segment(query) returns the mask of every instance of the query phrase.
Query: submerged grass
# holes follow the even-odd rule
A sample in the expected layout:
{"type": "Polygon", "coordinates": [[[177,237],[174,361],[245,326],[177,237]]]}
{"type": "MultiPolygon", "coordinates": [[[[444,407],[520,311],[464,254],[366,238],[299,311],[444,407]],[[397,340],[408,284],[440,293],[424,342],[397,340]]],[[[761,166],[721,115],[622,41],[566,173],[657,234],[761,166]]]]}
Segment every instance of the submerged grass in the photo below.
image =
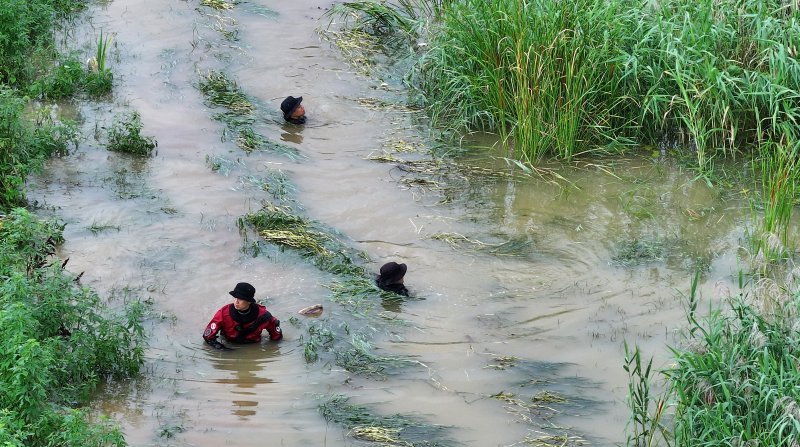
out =
{"type": "Polygon", "coordinates": [[[389,443],[389,445],[416,447],[433,447],[451,445],[450,441],[443,439],[446,427],[427,424],[414,417],[398,414],[387,416],[381,416],[376,414],[367,407],[348,403],[349,398],[342,396],[334,396],[319,406],[321,412],[325,419],[342,425],[349,430],[351,435],[360,439],[368,441],[389,443]]]}
{"type": "Polygon", "coordinates": [[[510,238],[509,240],[499,243],[488,243],[473,239],[458,233],[446,232],[440,232],[429,236],[433,239],[443,241],[455,248],[469,247],[475,251],[486,253],[498,256],[526,256],[530,254],[533,243],[526,237],[510,238]]]}

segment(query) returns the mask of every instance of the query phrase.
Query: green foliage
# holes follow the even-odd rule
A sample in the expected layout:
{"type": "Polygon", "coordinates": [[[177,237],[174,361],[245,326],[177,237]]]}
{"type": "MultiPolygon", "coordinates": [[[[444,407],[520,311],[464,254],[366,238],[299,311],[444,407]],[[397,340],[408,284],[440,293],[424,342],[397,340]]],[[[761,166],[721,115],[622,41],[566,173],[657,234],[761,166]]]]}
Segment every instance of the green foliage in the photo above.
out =
{"type": "Polygon", "coordinates": [[[129,304],[122,313],[111,312],[96,293],[75,283],[74,278],[58,265],[51,265],[50,256],[62,238],[61,226],[55,223],[39,221],[26,210],[17,207],[0,220],[0,324],[4,334],[0,341],[0,410],[0,441],[9,445],[42,446],[72,445],[115,446],[125,445],[121,434],[105,420],[90,425],[87,412],[69,407],[85,402],[102,379],[126,377],[137,372],[142,362],[144,335],[142,323],[143,305],[137,302],[129,304]]]}
{"type": "Polygon", "coordinates": [[[692,283],[687,315],[688,326],[681,348],[672,348],[674,359],[671,367],[656,374],[650,371],[650,363],[643,369],[638,350],[626,355],[626,369],[631,379],[629,400],[633,411],[631,443],[636,446],[737,445],[792,446],[800,442],[800,415],[798,403],[800,396],[800,381],[796,360],[800,354],[800,340],[796,335],[797,310],[800,306],[800,291],[795,283],[762,291],[759,284],[742,295],[731,299],[729,309],[712,309],[702,321],[697,315],[697,276],[692,283]],[[652,396],[649,383],[658,374],[664,381],[666,390],[662,396],[652,396]],[[660,423],[665,403],[669,403],[669,411],[665,418],[671,422],[666,428],[660,423]]]}
{"type": "Polygon", "coordinates": [[[756,267],[764,272],[769,265],[790,257],[794,250],[789,233],[793,208],[800,194],[800,170],[797,165],[800,157],[800,142],[791,131],[787,131],[782,141],[778,142],[769,141],[763,146],[760,166],[761,182],[761,200],[760,207],[763,211],[763,219],[756,218],[758,206],[755,204],[751,205],[755,230],[751,238],[751,249],[755,258],[764,260],[766,264],[756,267]]]}
{"type": "Polygon", "coordinates": [[[31,93],[37,97],[55,99],[70,97],[76,94],[82,87],[85,80],[85,75],[82,63],[74,57],[68,57],[63,60],[57,62],[55,68],[34,82],[29,89],[31,93]]]}
{"type": "Polygon", "coordinates": [[[139,113],[135,111],[121,114],[116,116],[109,132],[106,146],[109,150],[119,152],[135,155],[146,156],[150,156],[157,146],[157,142],[154,137],[141,135],[141,130],[143,126],[139,113]]]}
{"type": "Polygon", "coordinates": [[[17,96],[14,91],[0,87],[0,211],[16,205],[23,205],[25,197],[23,183],[26,176],[39,169],[47,158],[57,153],[65,153],[69,144],[77,141],[77,134],[75,128],[69,124],[57,123],[52,119],[48,109],[44,109],[32,123],[23,115],[25,100],[17,96]]]}
{"type": "Polygon", "coordinates": [[[85,86],[87,92],[93,96],[98,96],[106,94],[112,90],[113,74],[107,65],[108,49],[113,39],[113,36],[108,36],[104,38],[102,29],[98,38],[96,56],[89,61],[88,73],[86,73],[85,86]]]}

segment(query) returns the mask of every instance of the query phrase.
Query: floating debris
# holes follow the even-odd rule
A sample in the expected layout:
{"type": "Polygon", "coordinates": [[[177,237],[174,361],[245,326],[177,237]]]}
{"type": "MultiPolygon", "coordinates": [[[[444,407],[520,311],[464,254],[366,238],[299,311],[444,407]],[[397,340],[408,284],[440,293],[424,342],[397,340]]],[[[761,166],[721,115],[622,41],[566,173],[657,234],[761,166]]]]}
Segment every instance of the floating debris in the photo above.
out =
{"type": "Polygon", "coordinates": [[[306,307],[298,311],[298,313],[307,316],[318,316],[322,314],[323,310],[323,304],[314,304],[314,305],[306,307]]]}

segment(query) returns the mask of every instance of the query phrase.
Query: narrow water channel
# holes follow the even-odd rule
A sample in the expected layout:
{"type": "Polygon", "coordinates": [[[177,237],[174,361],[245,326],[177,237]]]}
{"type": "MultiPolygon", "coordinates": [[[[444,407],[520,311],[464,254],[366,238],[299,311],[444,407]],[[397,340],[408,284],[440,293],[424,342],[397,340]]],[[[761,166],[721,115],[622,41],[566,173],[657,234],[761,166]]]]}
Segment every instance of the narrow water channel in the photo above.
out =
{"type": "MultiPolygon", "coordinates": [[[[31,181],[29,198],[64,221],[66,242],[59,253],[83,282],[114,302],[140,298],[152,303],[151,334],[143,377],[132,382],[109,384],[97,398],[97,409],[119,421],[131,446],[365,446],[341,425],[325,422],[317,405],[339,394],[382,415],[409,414],[446,428],[439,445],[508,446],[549,436],[569,436],[569,445],[617,446],[625,441],[627,379],[623,370],[624,344],[638,345],[662,367],[683,319],[685,295],[696,267],[703,269],[701,307],[716,299],[715,290],[730,287],[737,270],[736,254],[747,220],[747,205],[717,194],[666,157],[621,159],[562,170],[571,187],[534,177],[439,174],[416,173],[400,162],[382,163],[369,158],[388,151],[400,159],[426,159],[425,119],[401,108],[369,106],[399,100],[403,92],[376,79],[360,76],[315,32],[330,1],[239,2],[231,10],[217,11],[182,0],[115,0],[93,8],[91,20],[74,35],[90,48],[99,29],[115,34],[111,66],[115,73],[114,97],[107,102],[76,106],[86,138],[72,155],[53,160],[42,175],[31,181]],[[419,365],[379,380],[352,374],[329,362],[305,362],[303,325],[290,323],[302,307],[323,302],[323,318],[334,327],[347,317],[329,298],[331,277],[289,252],[269,251],[255,257],[246,251],[236,220],[270,198],[254,179],[280,171],[293,186],[292,196],[306,216],[339,231],[348,243],[369,255],[372,270],[391,259],[409,264],[406,284],[417,299],[381,309],[386,323],[373,326],[371,342],[376,353],[411,356],[419,365]],[[283,321],[285,340],[222,353],[206,348],[200,334],[215,311],[230,300],[228,292],[239,281],[251,282],[270,310],[283,321]],[[268,138],[297,148],[304,158],[295,160],[266,152],[242,152],[196,87],[199,77],[210,70],[222,70],[259,104],[257,130],[268,138]],[[145,133],[158,139],[158,153],[146,162],[106,151],[94,136],[109,126],[114,115],[125,110],[140,111],[145,133]],[[302,95],[310,121],[302,128],[284,124],[277,107],[285,95],[302,95]],[[658,251],[649,262],[635,264],[619,255],[635,241],[658,251]],[[394,153],[398,142],[422,142],[423,150],[394,153]],[[223,38],[220,28],[236,31],[236,40],[223,38]]],[[[511,172],[506,163],[482,154],[459,159],[459,165],[511,172]]]]}

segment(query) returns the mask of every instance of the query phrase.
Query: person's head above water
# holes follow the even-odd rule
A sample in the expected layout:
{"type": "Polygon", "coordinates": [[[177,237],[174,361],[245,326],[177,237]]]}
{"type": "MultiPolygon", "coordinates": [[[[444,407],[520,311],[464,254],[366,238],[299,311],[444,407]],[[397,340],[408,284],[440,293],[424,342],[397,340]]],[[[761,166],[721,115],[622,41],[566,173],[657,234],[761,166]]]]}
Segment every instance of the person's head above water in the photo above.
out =
{"type": "Polygon", "coordinates": [[[282,101],[280,108],[283,113],[284,119],[288,122],[295,124],[302,124],[306,123],[305,110],[301,104],[302,100],[302,96],[297,97],[289,96],[282,101]]]}
{"type": "Polygon", "coordinates": [[[250,283],[241,282],[236,284],[235,289],[228,293],[235,298],[233,303],[235,308],[240,311],[247,311],[251,304],[255,302],[255,288],[250,283]]]}
{"type": "Polygon", "coordinates": [[[380,268],[380,275],[378,279],[379,284],[387,285],[390,284],[403,284],[404,276],[407,270],[407,266],[404,262],[399,264],[393,261],[385,264],[380,268]]]}

